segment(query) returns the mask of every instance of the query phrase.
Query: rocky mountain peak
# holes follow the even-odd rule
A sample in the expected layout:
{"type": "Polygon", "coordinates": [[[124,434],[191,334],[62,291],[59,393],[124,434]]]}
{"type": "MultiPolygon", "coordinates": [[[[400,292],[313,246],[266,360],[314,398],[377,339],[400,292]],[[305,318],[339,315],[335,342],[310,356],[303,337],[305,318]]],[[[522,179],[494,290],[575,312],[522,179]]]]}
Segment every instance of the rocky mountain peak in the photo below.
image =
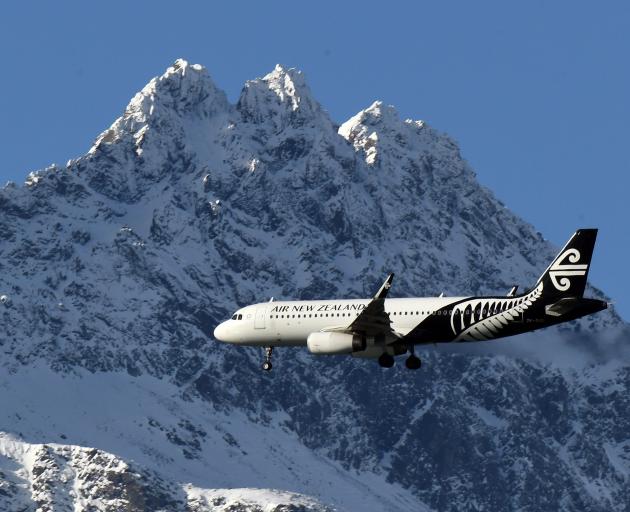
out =
{"type": "Polygon", "coordinates": [[[277,64],[272,72],[268,73],[262,80],[266,83],[270,90],[274,92],[282,102],[287,101],[290,105],[292,110],[297,110],[302,102],[312,101],[311,93],[306,83],[302,72],[294,68],[284,68],[281,64],[277,64]]]}
{"type": "MultiPolygon", "coordinates": [[[[158,109],[164,110],[171,109],[180,115],[196,115],[200,117],[209,117],[215,113],[225,111],[228,105],[225,93],[217,87],[204,66],[197,64],[191,64],[183,59],[178,59],[159,77],[155,77],[138,93],[134,97],[126,108],[125,115],[131,117],[139,115],[149,117],[158,116],[162,113],[158,109]]],[[[141,116],[140,120],[146,118],[141,116]]]]}
{"type": "Polygon", "coordinates": [[[250,123],[261,124],[271,121],[276,132],[280,131],[289,126],[295,128],[305,126],[332,125],[328,116],[314,98],[306,82],[302,72],[294,68],[287,68],[277,64],[273,71],[261,78],[246,82],[237,105],[243,120],[250,123]]]}
{"type": "MultiPolygon", "coordinates": [[[[230,106],[202,67],[179,61],[145,87],[87,155],[67,165],[32,174],[25,186],[0,189],[0,381],[1,396],[0,437],[0,510],[28,509],[40,491],[71,506],[84,498],[80,491],[86,470],[106,483],[101,493],[120,499],[130,494],[195,511],[234,510],[223,487],[280,487],[322,498],[344,510],[605,510],[628,512],[630,370],[608,340],[618,335],[627,347],[626,326],[610,311],[557,328],[490,344],[417,347],[425,365],[412,374],[400,365],[386,372],[373,362],[347,357],[316,358],[300,347],[276,350],[273,376],[260,373],[261,351],[216,343],[212,329],[240,306],[275,299],[370,297],[388,271],[398,274],[392,296],[504,293],[514,285],[532,285],[557,251],[533,227],[512,213],[477,181],[454,141],[419,121],[401,120],[395,110],[378,101],[336,129],[311,94],[300,72],[279,66],[264,77],[248,82],[236,107],[230,106]],[[583,347],[607,350],[611,364],[601,365],[583,347]],[[156,471],[156,485],[131,474],[151,475],[145,468],[156,471]],[[562,358],[571,371],[554,368],[562,358]]],[[[112,510],[105,502],[94,510],[112,510]]]]}
{"type": "Polygon", "coordinates": [[[344,138],[361,154],[369,167],[382,168],[395,172],[405,169],[427,169],[427,160],[441,160],[445,165],[431,166],[445,172],[445,177],[451,177],[453,172],[466,174],[468,179],[474,178],[474,174],[462,159],[458,145],[452,138],[428,126],[423,120],[401,119],[395,107],[385,104],[381,101],[376,101],[371,105],[358,113],[340,126],[337,132],[344,138]]]}
{"type": "Polygon", "coordinates": [[[386,105],[381,100],[377,100],[366,109],[361,112],[364,122],[368,123],[386,125],[395,125],[400,124],[400,120],[398,112],[393,105],[386,105]]]}
{"type": "Polygon", "coordinates": [[[228,112],[230,107],[224,92],[217,87],[205,68],[198,64],[191,64],[183,59],[177,59],[161,76],[153,78],[146,86],[131,99],[122,116],[117,119],[108,130],[104,131],[97,139],[90,151],[91,154],[98,149],[101,144],[110,144],[126,138],[132,138],[137,149],[136,153],[142,153],[141,146],[149,130],[164,132],[179,132],[184,119],[207,120],[219,114],[228,112]]]}

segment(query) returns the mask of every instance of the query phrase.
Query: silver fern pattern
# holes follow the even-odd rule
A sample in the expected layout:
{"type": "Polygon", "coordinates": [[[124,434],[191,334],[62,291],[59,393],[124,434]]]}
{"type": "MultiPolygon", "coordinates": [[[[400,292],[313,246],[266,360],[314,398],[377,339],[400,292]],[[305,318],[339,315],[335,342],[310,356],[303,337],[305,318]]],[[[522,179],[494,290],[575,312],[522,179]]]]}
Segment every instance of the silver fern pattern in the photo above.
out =
{"type": "Polygon", "coordinates": [[[456,341],[480,341],[496,337],[500,330],[511,322],[522,321],[522,314],[528,309],[541,297],[543,289],[542,281],[536,288],[523,297],[511,298],[493,298],[471,299],[458,304],[454,307],[451,317],[451,325],[456,341]]]}

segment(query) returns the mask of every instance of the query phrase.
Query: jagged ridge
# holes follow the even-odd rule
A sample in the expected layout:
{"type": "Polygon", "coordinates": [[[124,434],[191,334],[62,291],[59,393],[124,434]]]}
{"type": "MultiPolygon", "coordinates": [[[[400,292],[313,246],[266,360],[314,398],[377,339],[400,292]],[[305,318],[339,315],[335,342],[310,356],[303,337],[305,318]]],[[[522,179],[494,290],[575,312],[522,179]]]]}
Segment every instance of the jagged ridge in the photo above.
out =
{"type": "MultiPolygon", "coordinates": [[[[269,426],[269,412],[285,418],[276,428],[296,436],[315,460],[322,456],[360,474],[385,494],[395,491],[385,481],[399,483],[437,510],[478,507],[535,510],[624,510],[628,464],[626,436],[616,425],[628,425],[627,400],[613,389],[628,389],[627,367],[597,366],[595,370],[568,371],[548,368],[536,361],[430,349],[422,373],[384,373],[363,361],[312,358],[298,351],[279,353],[278,372],[270,379],[259,374],[257,352],[218,345],[211,340],[212,327],[237,306],[271,297],[368,296],[388,270],[400,276],[393,293],[401,295],[495,292],[534,282],[555,251],[533,228],[510,213],[489,191],[481,187],[453,141],[421,121],[401,121],[393,108],[376,103],[338,128],[312,96],[300,72],[279,67],[265,77],[247,83],[236,105],[230,105],[202,67],[180,60],[136,95],[121,117],[101,135],[85,157],[30,175],[26,187],[7,186],[0,191],[0,317],[7,334],[1,339],[3,368],[19,374],[39,361],[61,373],[125,371],[132,376],[149,375],[174,383],[180,396],[202,400],[219,411],[246,411],[247,421],[269,426]],[[607,404],[593,420],[591,397],[605,397],[607,404]]],[[[615,336],[628,336],[614,311],[535,337],[541,353],[559,346],[562,357],[574,353],[564,345],[599,346],[615,354],[615,336]]],[[[338,501],[343,495],[291,475],[285,487],[338,501]]],[[[167,471],[157,462],[175,438],[164,437],[153,458],[159,471],[167,471]]],[[[38,444],[60,440],[24,424],[38,444]]],[[[404,498],[392,500],[388,509],[419,507],[404,498]]],[[[102,436],[90,426],[85,441],[96,448],[102,436]]],[[[0,430],[16,432],[15,417],[8,414],[0,430]]],[[[500,346],[529,346],[535,340],[525,337],[500,346]]],[[[207,465],[206,448],[192,457],[207,465]]],[[[214,472],[205,480],[209,487],[220,477],[214,472]]],[[[266,488],[270,477],[261,475],[259,485],[266,488]]]]}

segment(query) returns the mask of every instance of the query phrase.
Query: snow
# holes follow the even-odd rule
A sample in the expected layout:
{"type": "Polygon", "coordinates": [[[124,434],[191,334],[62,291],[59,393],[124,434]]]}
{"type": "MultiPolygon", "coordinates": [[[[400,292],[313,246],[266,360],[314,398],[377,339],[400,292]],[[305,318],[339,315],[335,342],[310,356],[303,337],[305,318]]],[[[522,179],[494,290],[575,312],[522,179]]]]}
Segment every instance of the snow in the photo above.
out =
{"type": "Polygon", "coordinates": [[[626,481],[630,481],[630,440],[616,445],[608,443],[604,444],[604,448],[607,456],[611,464],[620,476],[620,477],[626,481]]]}
{"type": "Polygon", "coordinates": [[[397,274],[391,296],[504,293],[515,284],[533,284],[557,250],[480,185],[452,139],[421,121],[401,120],[395,109],[378,101],[337,128],[312,95],[301,72],[278,66],[265,77],[247,82],[236,106],[229,103],[202,67],[179,60],[132,98],[124,114],[99,136],[88,154],[62,167],[32,173],[27,186],[0,189],[0,293],[7,298],[0,310],[0,405],[1,467],[16,503],[32,506],[29,485],[42,485],[31,468],[58,479],[60,495],[82,496],[84,485],[72,472],[84,466],[102,473],[108,466],[149,476],[156,471],[167,494],[200,501],[229,500],[317,500],[344,510],[423,510],[426,503],[448,503],[458,509],[516,509],[544,494],[555,506],[553,480],[563,481],[564,511],[578,508],[578,495],[594,510],[624,491],[618,475],[628,471],[626,446],[614,434],[627,419],[627,327],[610,311],[570,325],[498,342],[421,348],[424,369],[412,375],[399,366],[387,374],[367,361],[348,359],[319,360],[299,350],[277,351],[274,376],[259,375],[260,352],[217,344],[211,337],[214,325],[240,306],[270,298],[369,297],[390,271],[397,274]],[[91,447],[99,449],[99,463],[86,463],[91,447]],[[495,471],[495,480],[475,480],[480,471],[495,471]],[[598,473],[600,491],[585,495],[598,473]]]}
{"type": "Polygon", "coordinates": [[[477,405],[472,407],[472,409],[479,417],[485,424],[492,428],[499,429],[503,429],[507,428],[508,424],[506,420],[500,418],[486,408],[477,405]]]}
{"type": "Polygon", "coordinates": [[[198,400],[182,401],[177,387],[164,381],[146,376],[134,378],[126,374],[77,372],[73,375],[60,375],[44,367],[32,367],[0,379],[0,404],[3,414],[0,424],[0,454],[18,464],[17,477],[19,472],[31,473],[40,446],[63,447],[65,439],[74,439],[78,447],[94,447],[123,460],[158,471],[164,478],[177,482],[192,496],[204,496],[209,499],[218,493],[228,498],[245,493],[248,498],[269,505],[261,486],[314,496],[324,503],[333,503],[341,510],[407,510],[410,503],[418,503],[416,498],[399,486],[386,482],[382,475],[365,473],[352,476],[335,463],[308,450],[294,434],[282,427],[286,419],[285,415],[272,415],[268,426],[252,423],[244,413],[220,413],[198,400]],[[194,459],[187,458],[180,444],[169,439],[166,433],[173,432],[171,439],[190,437],[190,431],[181,425],[191,425],[202,434],[200,451],[194,459]],[[226,495],[224,491],[207,489],[239,488],[226,495]]]}
{"type": "Polygon", "coordinates": [[[306,507],[307,506],[315,507],[319,504],[314,500],[307,497],[289,493],[265,489],[223,489],[211,490],[201,489],[188,485],[185,488],[189,502],[194,505],[200,505],[213,506],[212,510],[219,512],[224,511],[228,512],[234,510],[237,506],[245,504],[257,505],[264,512],[275,512],[281,504],[285,506],[289,505],[306,507]]]}

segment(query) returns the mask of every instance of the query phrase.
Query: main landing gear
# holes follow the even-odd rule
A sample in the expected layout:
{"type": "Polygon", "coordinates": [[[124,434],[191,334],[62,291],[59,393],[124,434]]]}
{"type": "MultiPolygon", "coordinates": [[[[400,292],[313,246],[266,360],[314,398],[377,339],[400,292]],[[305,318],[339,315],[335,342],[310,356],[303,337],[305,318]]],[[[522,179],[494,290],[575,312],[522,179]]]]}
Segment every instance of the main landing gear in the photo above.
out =
{"type": "MultiPolygon", "coordinates": [[[[413,346],[408,349],[411,353],[405,361],[405,367],[411,370],[416,370],[420,368],[422,364],[421,359],[414,354],[413,346]]],[[[394,364],[394,357],[388,353],[383,353],[378,359],[379,365],[384,368],[391,368],[394,364]]]]}
{"type": "Polygon", "coordinates": [[[270,346],[268,347],[264,347],[265,353],[265,359],[262,365],[262,369],[267,372],[271,370],[272,368],[272,364],[271,360],[272,358],[273,348],[274,347],[270,346]]]}
{"type": "Polygon", "coordinates": [[[393,356],[385,352],[378,358],[378,362],[381,367],[386,368],[391,368],[394,364],[394,360],[393,356]]]}
{"type": "Polygon", "coordinates": [[[420,368],[422,363],[420,358],[419,358],[413,354],[406,359],[405,364],[406,367],[411,370],[416,370],[420,368]]]}
{"type": "Polygon", "coordinates": [[[406,359],[405,364],[406,367],[411,370],[416,370],[420,368],[422,363],[420,358],[415,355],[414,345],[410,343],[408,349],[410,353],[409,357],[406,359]]]}

